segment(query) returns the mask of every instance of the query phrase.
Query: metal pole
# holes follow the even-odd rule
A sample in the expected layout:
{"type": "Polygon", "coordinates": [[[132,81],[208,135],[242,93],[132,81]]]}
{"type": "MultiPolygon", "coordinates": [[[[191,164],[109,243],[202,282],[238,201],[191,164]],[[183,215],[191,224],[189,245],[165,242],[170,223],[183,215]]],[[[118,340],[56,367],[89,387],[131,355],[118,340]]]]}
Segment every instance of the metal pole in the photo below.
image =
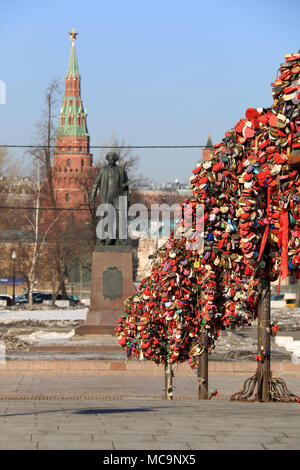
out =
{"type": "Polygon", "coordinates": [[[270,387],[269,382],[271,377],[270,360],[271,351],[270,350],[271,345],[270,336],[270,281],[269,276],[265,278],[261,279],[261,292],[258,310],[258,353],[261,357],[258,366],[258,374],[261,379],[258,384],[258,399],[262,401],[270,401],[270,387]]]}
{"type": "Polygon", "coordinates": [[[13,259],[13,297],[12,295],[13,299],[12,299],[13,301],[13,305],[15,305],[15,261],[17,260],[13,259]]]}
{"type": "Polygon", "coordinates": [[[173,399],[173,393],[172,388],[173,390],[172,383],[172,370],[171,365],[169,362],[165,362],[165,398],[166,400],[170,400],[173,399]]]}
{"type": "Polygon", "coordinates": [[[165,379],[165,400],[169,399],[168,398],[168,386],[167,369],[167,363],[166,360],[164,365],[165,379]]]}
{"type": "Polygon", "coordinates": [[[81,257],[80,259],[80,284],[79,288],[80,292],[80,298],[82,298],[83,292],[83,273],[82,266],[81,257]]]}
{"type": "Polygon", "coordinates": [[[200,341],[201,347],[205,349],[199,357],[198,382],[199,380],[198,399],[201,400],[208,400],[208,340],[207,333],[201,331],[200,337],[200,341]]]}
{"type": "Polygon", "coordinates": [[[165,400],[169,400],[173,399],[173,386],[172,382],[173,376],[171,363],[169,361],[169,322],[167,318],[166,320],[166,324],[167,340],[166,348],[165,369],[165,400]]]}
{"type": "Polygon", "coordinates": [[[296,301],[296,307],[298,307],[299,309],[300,305],[300,279],[298,279],[297,282],[297,286],[296,301]]]}

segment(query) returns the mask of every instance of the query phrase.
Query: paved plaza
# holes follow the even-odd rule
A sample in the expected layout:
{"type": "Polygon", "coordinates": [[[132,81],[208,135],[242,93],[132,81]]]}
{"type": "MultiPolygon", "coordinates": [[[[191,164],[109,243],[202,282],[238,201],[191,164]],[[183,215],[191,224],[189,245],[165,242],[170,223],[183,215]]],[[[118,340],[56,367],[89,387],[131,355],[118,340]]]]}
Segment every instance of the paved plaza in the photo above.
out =
{"type": "Polygon", "coordinates": [[[300,406],[295,404],[251,403],[240,403],[224,401],[177,401],[167,402],[160,399],[136,399],[108,400],[6,401],[0,401],[0,445],[1,449],[96,450],[169,450],[285,450],[300,449],[300,406]]]}
{"type": "MultiPolygon", "coordinates": [[[[0,425],[0,449],[71,450],[187,450],[300,450],[300,404],[232,402],[228,401],[229,395],[239,389],[245,377],[210,377],[210,390],[217,388],[219,392],[218,397],[207,401],[197,401],[197,384],[194,376],[178,376],[175,380],[175,400],[165,401],[163,397],[163,378],[152,376],[121,375],[117,376],[94,376],[90,375],[66,376],[32,375],[5,375],[1,376],[0,425]],[[191,399],[183,399],[189,392],[191,399]],[[52,399],[41,399],[48,394],[52,399]],[[36,399],[23,399],[34,395],[36,399]]],[[[300,393],[300,378],[290,376],[287,380],[288,388],[295,393],[300,393]]]]}
{"type": "MultiPolygon", "coordinates": [[[[186,363],[174,368],[174,401],[164,401],[164,379],[163,368],[148,362],[129,361],[128,363],[111,352],[95,353],[95,358],[91,359],[89,353],[33,352],[25,353],[21,351],[13,357],[10,353],[6,362],[0,365],[0,450],[99,450],[96,458],[124,451],[152,451],[157,453],[169,450],[190,452],[194,451],[267,450],[300,450],[300,404],[229,402],[230,395],[240,390],[243,381],[255,373],[256,363],[253,359],[249,361],[226,361],[224,355],[219,354],[209,360],[209,393],[217,389],[218,395],[207,401],[199,401],[197,376],[186,363]],[[215,360],[220,356],[223,361],[215,360]]],[[[300,396],[300,366],[293,364],[289,355],[282,348],[277,350],[273,344],[274,356],[271,366],[274,375],[285,379],[288,389],[300,396]]],[[[257,334],[256,328],[249,328],[241,333],[255,339],[257,334]]],[[[299,329],[280,333],[298,339],[299,329]]],[[[69,342],[73,349],[75,341],[69,342]]]]}

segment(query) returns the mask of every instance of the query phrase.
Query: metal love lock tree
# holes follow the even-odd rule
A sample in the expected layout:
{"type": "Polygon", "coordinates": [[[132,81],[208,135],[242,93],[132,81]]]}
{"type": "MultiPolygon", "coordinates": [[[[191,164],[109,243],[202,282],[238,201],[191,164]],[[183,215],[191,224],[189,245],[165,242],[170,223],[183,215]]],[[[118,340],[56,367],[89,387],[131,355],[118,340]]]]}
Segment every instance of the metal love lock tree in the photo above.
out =
{"type": "MultiPolygon", "coordinates": [[[[249,108],[244,119],[240,120],[232,130],[227,132],[221,144],[215,146],[215,155],[210,161],[201,163],[194,171],[195,175],[191,181],[194,194],[199,202],[205,203],[207,209],[206,230],[206,265],[210,266],[218,281],[210,296],[210,300],[215,299],[216,312],[212,312],[209,306],[204,307],[216,319],[219,314],[224,325],[235,323],[247,324],[258,316],[258,365],[256,374],[245,382],[241,392],[233,395],[232,400],[249,399],[257,386],[255,399],[266,401],[272,400],[299,401],[299,397],[289,392],[283,380],[274,378],[270,369],[270,335],[272,328],[270,317],[270,282],[279,278],[279,282],[288,275],[289,269],[300,270],[300,223],[299,218],[300,182],[299,175],[300,147],[299,136],[300,115],[299,110],[300,86],[299,76],[300,53],[286,56],[286,62],[281,65],[280,76],[273,85],[274,105],[268,109],[249,108]],[[219,309],[217,301],[221,297],[221,304],[219,309]]],[[[205,273],[200,273],[200,285],[205,285],[205,273]]]]}
{"type": "Polygon", "coordinates": [[[191,179],[191,186],[194,196],[193,201],[205,205],[204,226],[204,249],[202,253],[193,250],[188,256],[183,244],[176,245],[171,236],[162,252],[156,252],[150,277],[142,282],[137,294],[127,302],[124,315],[116,329],[121,344],[137,355],[167,365],[188,359],[192,368],[197,369],[199,378],[207,377],[207,361],[199,360],[199,354],[205,350],[211,350],[221,330],[231,325],[238,326],[250,325],[252,320],[258,318],[258,364],[256,374],[246,381],[241,391],[231,397],[232,401],[250,399],[256,387],[255,400],[268,400],[299,401],[299,397],[289,392],[284,381],[273,377],[270,368],[270,336],[272,329],[270,314],[270,282],[279,278],[279,289],[281,279],[287,276],[289,269],[300,270],[300,183],[299,172],[300,151],[299,131],[300,127],[299,90],[300,53],[286,56],[286,62],[281,65],[279,77],[273,85],[274,104],[270,109],[249,108],[245,115],[215,148],[214,154],[210,160],[199,163],[191,179]],[[165,266],[173,256],[171,281],[165,290],[165,266]],[[189,271],[185,272],[181,268],[182,261],[188,261],[189,271]],[[183,296],[188,282],[188,298],[183,296]],[[173,285],[175,272],[179,276],[173,285]],[[208,340],[204,347],[203,334],[208,340]],[[133,319],[131,314],[138,311],[133,319]],[[153,351],[154,343],[158,347],[153,351]]]}
{"type": "Polygon", "coordinates": [[[201,339],[201,333],[198,321],[196,308],[197,302],[195,284],[196,286],[196,275],[194,267],[195,262],[193,253],[186,251],[185,246],[186,241],[184,237],[179,240],[171,236],[165,244],[151,256],[152,267],[151,274],[148,278],[143,279],[136,294],[128,298],[125,304],[125,312],[120,318],[119,323],[115,330],[120,343],[126,350],[128,358],[135,357],[142,359],[151,360],[158,364],[165,364],[165,399],[172,399],[174,394],[172,377],[175,376],[171,366],[176,363],[186,361],[194,354],[198,355],[202,352],[201,339]]]}

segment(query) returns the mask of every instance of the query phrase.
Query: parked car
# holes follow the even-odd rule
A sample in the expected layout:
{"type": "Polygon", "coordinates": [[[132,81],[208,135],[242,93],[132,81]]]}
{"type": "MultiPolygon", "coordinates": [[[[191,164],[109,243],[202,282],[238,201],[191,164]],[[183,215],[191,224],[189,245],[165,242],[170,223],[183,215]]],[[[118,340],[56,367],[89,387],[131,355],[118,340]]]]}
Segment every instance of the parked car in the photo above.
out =
{"type": "Polygon", "coordinates": [[[0,294],[0,300],[6,300],[7,304],[7,306],[9,306],[13,305],[13,301],[12,296],[5,294],[0,294]]]}
{"type": "Polygon", "coordinates": [[[46,293],[40,293],[36,295],[35,295],[33,299],[33,302],[38,304],[43,303],[44,300],[48,300],[51,301],[52,299],[52,294],[46,293]]]}
{"type": "Polygon", "coordinates": [[[68,295],[68,299],[70,300],[71,305],[73,304],[77,305],[78,304],[82,304],[82,303],[78,296],[74,295],[68,295]]]}
{"type": "MultiPolygon", "coordinates": [[[[35,303],[41,303],[44,301],[52,301],[52,295],[51,293],[47,293],[45,294],[41,294],[35,297],[35,303]]],[[[80,302],[80,300],[77,296],[71,295],[67,295],[67,300],[71,301],[70,302],[75,304],[80,302]]],[[[56,300],[65,300],[61,294],[58,294],[56,298],[56,300]]]]}
{"type": "MultiPolygon", "coordinates": [[[[28,293],[24,293],[19,295],[15,298],[15,302],[17,305],[24,304],[28,303],[28,293]]],[[[33,303],[35,303],[35,298],[40,295],[45,293],[39,292],[33,292],[32,297],[33,295],[33,303]]]]}
{"type": "MultiPolygon", "coordinates": [[[[41,304],[45,301],[52,301],[52,293],[40,292],[36,292],[34,293],[33,294],[33,303],[37,304],[41,304]]],[[[72,295],[68,295],[66,300],[69,300],[71,305],[75,305],[80,303],[80,300],[78,296],[72,295]]],[[[27,294],[23,294],[16,299],[16,303],[20,304],[24,303],[28,303],[28,294],[26,293],[27,294]]],[[[58,293],[56,300],[64,300],[62,295],[58,293]]]]}
{"type": "Polygon", "coordinates": [[[70,306],[75,305],[81,305],[81,302],[78,296],[74,295],[69,295],[67,296],[69,301],[70,301],[70,306]]]}
{"type": "MultiPolygon", "coordinates": [[[[33,303],[37,304],[41,304],[45,301],[52,301],[52,293],[42,292],[33,292],[33,303]]],[[[24,293],[16,297],[15,302],[18,305],[24,304],[28,303],[28,293],[24,293]]],[[[67,295],[67,300],[71,301],[70,302],[70,305],[76,305],[81,303],[79,297],[75,295],[67,295]]],[[[64,300],[62,295],[58,293],[56,300],[64,300]]]]}

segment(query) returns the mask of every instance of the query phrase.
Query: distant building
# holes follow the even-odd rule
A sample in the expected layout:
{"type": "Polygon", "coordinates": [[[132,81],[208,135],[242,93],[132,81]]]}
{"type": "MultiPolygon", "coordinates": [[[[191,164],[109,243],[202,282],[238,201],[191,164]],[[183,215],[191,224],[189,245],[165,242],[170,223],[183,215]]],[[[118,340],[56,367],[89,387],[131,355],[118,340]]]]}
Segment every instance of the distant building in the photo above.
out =
{"type": "Polygon", "coordinates": [[[212,140],[210,134],[208,136],[207,142],[205,147],[202,151],[202,160],[207,160],[211,159],[214,155],[214,150],[212,140]]]}
{"type": "Polygon", "coordinates": [[[19,204],[24,204],[28,203],[30,205],[32,201],[32,197],[36,190],[36,183],[31,178],[25,177],[8,177],[0,176],[0,199],[8,204],[14,205],[19,204]]]}

